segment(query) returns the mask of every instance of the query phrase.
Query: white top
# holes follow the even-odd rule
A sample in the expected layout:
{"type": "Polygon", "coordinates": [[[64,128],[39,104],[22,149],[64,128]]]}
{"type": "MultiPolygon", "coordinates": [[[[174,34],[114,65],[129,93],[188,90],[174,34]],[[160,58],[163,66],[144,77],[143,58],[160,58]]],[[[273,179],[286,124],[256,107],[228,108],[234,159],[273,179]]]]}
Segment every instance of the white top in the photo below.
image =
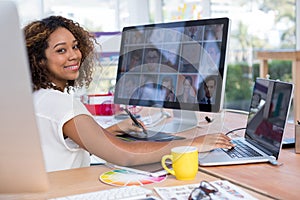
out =
{"type": "Polygon", "coordinates": [[[39,128],[42,148],[47,172],[52,171],[83,167],[90,165],[90,156],[88,152],[81,148],[69,138],[64,139],[62,128],[65,123],[76,116],[84,114],[92,116],[82,103],[72,95],[51,89],[41,89],[33,93],[35,110],[37,119],[37,123],[39,128]]]}

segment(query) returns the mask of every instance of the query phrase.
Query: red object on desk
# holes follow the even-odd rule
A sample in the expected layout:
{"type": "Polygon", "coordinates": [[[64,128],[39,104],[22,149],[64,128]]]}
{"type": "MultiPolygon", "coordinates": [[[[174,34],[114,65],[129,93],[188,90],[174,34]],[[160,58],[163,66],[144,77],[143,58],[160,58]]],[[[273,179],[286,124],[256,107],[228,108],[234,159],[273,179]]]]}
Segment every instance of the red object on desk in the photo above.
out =
{"type": "Polygon", "coordinates": [[[113,94],[109,93],[110,94],[101,94],[87,95],[88,99],[84,101],[83,102],[86,107],[91,114],[94,115],[98,115],[109,116],[113,115],[118,111],[120,110],[120,105],[116,104],[113,103],[113,94]]]}

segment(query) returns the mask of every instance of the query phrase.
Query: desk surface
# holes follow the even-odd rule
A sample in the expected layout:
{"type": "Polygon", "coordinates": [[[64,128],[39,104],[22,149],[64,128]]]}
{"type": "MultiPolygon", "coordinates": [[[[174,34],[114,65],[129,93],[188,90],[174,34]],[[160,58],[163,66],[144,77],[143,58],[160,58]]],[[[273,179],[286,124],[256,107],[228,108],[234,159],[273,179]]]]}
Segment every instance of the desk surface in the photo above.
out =
{"type": "MultiPolygon", "coordinates": [[[[294,148],[289,149],[283,149],[279,156],[279,162],[284,164],[280,166],[273,166],[269,164],[253,164],[212,167],[201,167],[196,179],[192,181],[178,181],[172,176],[168,176],[167,180],[160,183],[146,185],[146,187],[151,188],[159,186],[170,186],[186,184],[198,183],[202,180],[212,181],[219,179],[225,179],[245,188],[249,188],[246,191],[259,199],[297,199],[299,193],[297,192],[300,184],[300,154],[294,154],[294,148]]],[[[108,169],[103,166],[94,166],[92,167],[60,171],[48,173],[50,184],[50,189],[48,193],[44,194],[27,194],[21,195],[22,199],[45,199],[55,197],[94,191],[112,188],[111,186],[101,183],[97,177],[108,169]]],[[[211,116],[214,121],[208,127],[207,125],[200,128],[200,134],[218,131],[226,131],[241,127],[245,127],[247,116],[235,113],[226,112],[218,115],[204,113],[211,116]]],[[[287,128],[286,136],[289,137],[293,135],[294,127],[290,123],[287,128]]],[[[20,196],[10,195],[0,195],[0,199],[20,199],[20,196]]],[[[191,131],[188,131],[181,134],[188,136],[191,131]]],[[[146,165],[144,169],[149,168],[146,165]]]]}
{"type": "Polygon", "coordinates": [[[284,149],[281,153],[279,161],[283,165],[277,166],[273,166],[270,164],[255,164],[239,165],[229,166],[207,167],[201,167],[200,171],[210,174],[218,178],[225,179],[229,180],[236,184],[249,188],[261,193],[275,198],[282,199],[299,199],[300,172],[300,155],[296,155],[294,152],[294,149],[284,149]]]}
{"type": "MultiPolygon", "coordinates": [[[[93,166],[91,167],[60,171],[48,173],[50,185],[50,189],[48,193],[40,194],[32,194],[12,195],[0,196],[0,199],[10,200],[14,199],[16,200],[22,199],[26,200],[37,199],[45,199],[76,194],[101,190],[106,189],[115,188],[112,186],[101,183],[98,178],[100,174],[104,172],[110,170],[103,166],[93,166]]],[[[195,180],[189,181],[182,181],[176,180],[173,176],[169,176],[166,180],[160,183],[149,184],[144,186],[147,188],[153,189],[153,187],[172,186],[187,184],[193,184],[198,183],[202,180],[213,181],[219,179],[217,178],[202,172],[199,172],[195,180]]],[[[264,200],[269,198],[249,190],[241,188],[256,198],[264,200]]]]}

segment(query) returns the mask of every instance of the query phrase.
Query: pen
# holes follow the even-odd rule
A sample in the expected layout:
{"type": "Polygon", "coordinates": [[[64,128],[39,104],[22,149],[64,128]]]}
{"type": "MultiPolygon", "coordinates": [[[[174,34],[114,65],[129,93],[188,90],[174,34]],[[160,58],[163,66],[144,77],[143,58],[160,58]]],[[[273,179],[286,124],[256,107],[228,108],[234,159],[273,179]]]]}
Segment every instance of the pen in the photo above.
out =
{"type": "Polygon", "coordinates": [[[147,132],[143,125],[139,122],[127,108],[124,109],[124,110],[129,116],[131,118],[135,125],[141,128],[142,128],[144,133],[147,134],[147,132]]]}

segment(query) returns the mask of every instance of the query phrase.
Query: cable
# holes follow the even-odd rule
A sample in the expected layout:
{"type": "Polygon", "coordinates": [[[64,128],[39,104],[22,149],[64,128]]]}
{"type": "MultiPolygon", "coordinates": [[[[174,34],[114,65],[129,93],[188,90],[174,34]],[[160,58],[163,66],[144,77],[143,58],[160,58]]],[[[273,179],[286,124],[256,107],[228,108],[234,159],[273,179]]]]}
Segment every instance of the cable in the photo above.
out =
{"type": "Polygon", "coordinates": [[[229,131],[224,135],[229,135],[231,133],[235,131],[246,129],[245,127],[241,128],[237,128],[229,131]]]}

